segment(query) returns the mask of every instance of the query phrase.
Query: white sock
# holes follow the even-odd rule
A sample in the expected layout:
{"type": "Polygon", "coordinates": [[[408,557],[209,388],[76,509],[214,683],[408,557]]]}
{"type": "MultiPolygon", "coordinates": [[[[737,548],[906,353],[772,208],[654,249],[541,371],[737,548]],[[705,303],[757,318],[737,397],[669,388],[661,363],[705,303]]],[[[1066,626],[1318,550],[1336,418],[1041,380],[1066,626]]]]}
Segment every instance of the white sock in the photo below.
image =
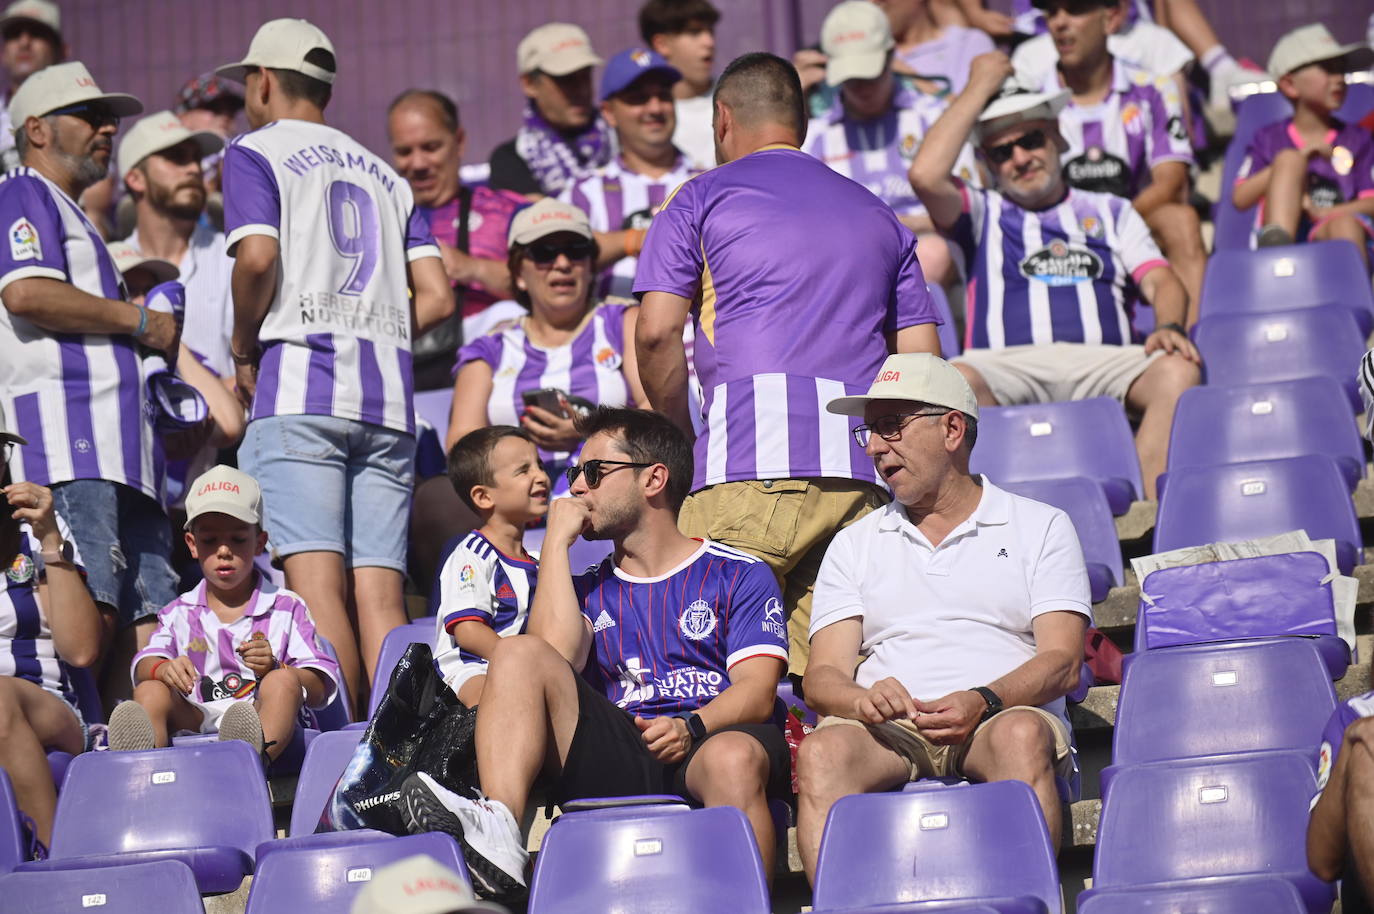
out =
{"type": "Polygon", "coordinates": [[[1215,77],[1226,73],[1238,67],[1237,62],[1223,45],[1217,44],[1201,56],[1200,61],[1205,68],[1215,77]]]}

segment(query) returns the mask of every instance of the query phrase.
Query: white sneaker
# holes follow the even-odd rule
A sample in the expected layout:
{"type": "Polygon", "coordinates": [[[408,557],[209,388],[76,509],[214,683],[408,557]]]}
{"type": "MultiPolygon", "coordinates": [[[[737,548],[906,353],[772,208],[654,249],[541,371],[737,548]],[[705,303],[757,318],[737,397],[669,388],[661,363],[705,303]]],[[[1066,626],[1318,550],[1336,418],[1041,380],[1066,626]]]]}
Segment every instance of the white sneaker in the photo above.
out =
{"type": "Polygon", "coordinates": [[[450,835],[460,842],[475,885],[484,896],[500,899],[521,895],[527,890],[524,874],[528,859],[517,822],[509,809],[500,802],[479,797],[469,798],[461,796],[440,785],[429,775],[419,772],[409,776],[402,785],[403,800],[412,833],[439,831],[450,835]]]}
{"type": "Polygon", "coordinates": [[[145,709],[135,701],[127,700],[117,705],[111,714],[108,727],[108,744],[111,751],[137,751],[150,750],[155,747],[155,735],[152,722],[145,709]]]}

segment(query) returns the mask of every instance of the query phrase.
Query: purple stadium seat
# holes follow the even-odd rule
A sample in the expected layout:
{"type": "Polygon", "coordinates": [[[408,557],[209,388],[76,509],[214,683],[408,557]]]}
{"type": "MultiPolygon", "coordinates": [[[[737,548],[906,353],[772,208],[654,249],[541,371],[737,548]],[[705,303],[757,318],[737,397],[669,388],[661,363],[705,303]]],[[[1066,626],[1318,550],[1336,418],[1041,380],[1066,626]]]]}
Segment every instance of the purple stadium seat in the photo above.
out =
{"type": "Polygon", "coordinates": [[[1087,567],[1091,589],[1091,599],[1095,603],[1105,599],[1110,589],[1123,583],[1123,565],[1120,544],[1109,504],[1101,487],[1090,479],[1079,479],[1035,480],[1006,484],[1005,488],[1014,493],[1059,508],[1068,514],[1077,532],[1087,567]]]}
{"type": "Polygon", "coordinates": [[[961,341],[950,304],[943,288],[937,283],[927,283],[927,288],[935,305],[936,311],[942,322],[938,328],[938,334],[942,356],[946,359],[951,359],[963,352],[961,341]]]}
{"type": "Polygon", "coordinates": [[[255,847],[273,835],[272,813],[266,783],[259,758],[245,742],[229,741],[149,751],[84,753],[72,761],[59,799],[49,860],[20,864],[20,871],[77,869],[169,859],[189,864],[203,895],[237,890],[244,876],[253,871],[255,847]]]}
{"type": "Polygon", "coordinates": [[[1365,350],[1364,339],[1352,310],[1336,305],[1254,314],[1225,314],[1202,318],[1191,333],[1203,358],[1206,384],[1230,386],[1317,376],[1333,377],[1346,391],[1353,413],[1363,409],[1356,386],[1356,369],[1365,350]]]}
{"type": "Polygon", "coordinates": [[[1255,557],[1162,569],[1149,573],[1142,585],[1142,598],[1138,612],[1133,652],[1125,657],[1126,668],[1147,652],[1211,642],[1228,642],[1296,636],[1311,640],[1317,646],[1332,680],[1343,677],[1352,658],[1348,644],[1337,633],[1332,592],[1327,561],[1320,553],[1307,552],[1255,557]]]}
{"type": "MultiPolygon", "coordinates": [[[[1126,666],[1113,732],[1113,767],[1165,760],[1266,750],[1288,749],[1311,752],[1320,744],[1322,728],[1337,704],[1329,673],[1316,644],[1309,639],[1289,638],[1261,641],[1203,645],[1142,652],[1126,666]]],[[[1110,767],[1101,776],[1103,795],[1115,773],[1110,767]]]]}
{"type": "Polygon", "coordinates": [[[971,470],[984,474],[997,486],[1024,481],[1081,477],[1093,480],[1102,487],[1114,515],[1125,514],[1132,501],[1143,497],[1141,474],[1133,437],[1121,404],[1111,398],[1101,397],[1076,401],[1003,407],[981,408],[977,443],[971,455],[971,470]]]}
{"type": "Polygon", "coordinates": [[[938,902],[918,902],[888,905],[874,905],[854,908],[828,909],[823,914],[928,914],[1010,914],[1044,914],[1048,909],[1039,899],[1027,898],[991,898],[972,901],[938,902]]]}
{"type": "Polygon", "coordinates": [[[1333,240],[1251,250],[1216,251],[1208,260],[1199,310],[1202,319],[1224,314],[1252,314],[1291,310],[1324,305],[1342,305],[1354,313],[1363,339],[1374,327],[1374,297],[1365,265],[1358,249],[1347,241],[1333,240]]]}
{"type": "Polygon", "coordinates": [[[0,875],[8,873],[27,858],[27,845],[14,791],[10,780],[4,769],[0,768],[0,875]]]}
{"type": "Polygon", "coordinates": [[[449,427],[449,415],[453,397],[452,387],[426,391],[416,391],[414,395],[414,407],[417,415],[431,426],[437,433],[441,448],[449,427]]]}
{"type": "Polygon", "coordinates": [[[818,912],[854,906],[941,900],[973,900],[991,897],[1028,899],[1019,910],[1038,910],[1036,900],[1052,912],[1061,911],[1061,896],[1054,854],[1040,807],[1031,788],[1018,780],[902,792],[856,795],[843,798],[831,808],[821,843],[816,871],[813,909],[818,912]]]}
{"type": "Polygon", "coordinates": [[[818,723],[819,718],[815,711],[809,708],[804,701],[796,696],[793,684],[790,679],[786,678],[779,681],[776,692],[778,701],[782,702],[784,713],[788,713],[794,708],[800,710],[802,722],[813,727],[818,723]]]}
{"type": "Polygon", "coordinates": [[[1179,912],[1203,912],[1211,914],[1305,914],[1306,910],[1302,897],[1292,883],[1277,877],[1256,876],[1239,879],[1222,879],[1138,888],[1092,890],[1080,894],[1077,909],[1080,914],[1175,914],[1179,912]]]}
{"type": "Polygon", "coordinates": [[[1172,472],[1160,500],[1154,538],[1155,552],[1219,542],[1244,540],[1302,529],[1313,539],[1334,538],[1339,569],[1347,575],[1358,562],[1362,540],[1351,494],[1337,463],[1323,454],[1205,467],[1191,467],[1172,472]]]}
{"type": "Polygon", "coordinates": [[[20,872],[0,878],[0,893],[6,914],[52,914],[58,912],[91,910],[104,914],[145,914],[154,907],[159,914],[203,914],[204,908],[194,875],[185,863],[175,860],[161,860],[149,862],[49,872],[20,872]]]}
{"type": "Polygon", "coordinates": [[[1264,875],[1283,877],[1298,887],[1309,912],[1327,914],[1335,897],[1333,887],[1314,876],[1306,867],[1305,838],[1310,802],[1317,785],[1310,752],[1279,751],[1141,764],[1120,769],[1102,806],[1093,871],[1094,889],[1133,887],[1204,878],[1264,875]]]}
{"type": "Polygon", "coordinates": [[[261,860],[254,875],[245,914],[276,914],[280,912],[347,911],[355,898],[380,868],[418,854],[427,855],[458,873],[471,889],[467,868],[458,843],[447,834],[431,832],[423,834],[374,840],[365,839],[347,844],[319,845],[275,851],[261,860]]]}
{"type": "Polygon", "coordinates": [[[584,798],[569,801],[560,806],[561,813],[558,822],[569,816],[607,818],[638,818],[689,811],[691,807],[682,797],[672,794],[653,794],[625,796],[584,798]]]}
{"type": "Polygon", "coordinates": [[[298,779],[288,834],[292,839],[313,834],[328,800],[341,774],[358,747],[363,730],[342,730],[321,734],[314,740],[306,752],[298,779]]]}
{"type": "Polygon", "coordinates": [[[374,675],[368,713],[370,719],[384,695],[394,667],[409,644],[420,642],[433,646],[435,635],[435,618],[428,617],[392,629],[385,637],[379,655],[374,675]]]}
{"type": "Polygon", "coordinates": [[[1213,247],[1214,253],[1224,250],[1249,248],[1254,215],[1253,208],[1242,212],[1236,210],[1231,201],[1231,192],[1251,138],[1259,126],[1292,117],[1292,105],[1281,93],[1273,92],[1253,95],[1243,100],[1238,108],[1236,128],[1225,155],[1220,199],[1212,210],[1215,229],[1213,247]]]}
{"type": "Polygon", "coordinates": [[[1174,415],[1168,455],[1168,470],[1325,453],[1336,461],[1352,492],[1363,474],[1365,461],[1360,433],[1348,407],[1342,386],[1330,377],[1311,377],[1230,387],[1202,386],[1183,392],[1174,415]]]}
{"type": "Polygon", "coordinates": [[[538,855],[530,891],[528,914],[602,914],[610,909],[654,911],[665,914],[728,910],[734,914],[767,914],[770,910],[768,889],[753,834],[744,813],[732,807],[717,807],[680,813],[639,818],[566,817],[548,831],[538,855]]]}
{"type": "MultiPolygon", "coordinates": [[[[294,729],[290,743],[277,758],[266,770],[267,777],[298,774],[305,754],[313,740],[321,734],[318,730],[303,727],[298,724],[294,729]]],[[[206,744],[217,742],[219,738],[217,733],[197,733],[172,737],[172,747],[183,747],[206,744]]]]}

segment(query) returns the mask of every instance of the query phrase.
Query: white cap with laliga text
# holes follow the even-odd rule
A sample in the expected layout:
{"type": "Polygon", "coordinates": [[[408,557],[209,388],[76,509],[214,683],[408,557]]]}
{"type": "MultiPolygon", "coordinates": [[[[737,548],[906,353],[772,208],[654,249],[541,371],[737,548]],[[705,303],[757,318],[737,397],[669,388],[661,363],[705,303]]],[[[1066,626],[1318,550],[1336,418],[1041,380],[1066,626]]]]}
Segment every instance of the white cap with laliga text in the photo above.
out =
{"type": "Polygon", "coordinates": [[[21,130],[29,117],[42,117],[64,109],[84,104],[100,104],[117,118],[140,113],[144,110],[141,102],[134,96],[122,93],[102,93],[86,66],[77,60],[47,67],[29,76],[14,94],[9,105],[9,113],[14,131],[21,130]]]}
{"type": "Polygon", "coordinates": [[[536,71],[557,77],[602,64],[602,60],[593,50],[587,33],[578,26],[567,23],[549,23],[533,29],[520,42],[517,49],[517,61],[518,71],[522,76],[536,71]]]}
{"type": "Polygon", "coordinates": [[[826,409],[832,414],[862,416],[868,404],[876,400],[892,400],[911,401],[949,408],[964,413],[976,420],[979,416],[977,400],[967,381],[958,369],[943,359],[927,353],[907,353],[888,356],[866,394],[839,398],[829,402],[826,409]]]}
{"type": "Polygon", "coordinates": [[[821,48],[827,56],[826,81],[830,86],[837,86],[850,79],[874,79],[882,73],[887,63],[889,53],[895,44],[888,18],[879,6],[866,0],[846,0],[833,8],[824,21],[821,34],[821,48]]]}
{"type": "Polygon", "coordinates": [[[377,869],[366,886],[359,892],[350,909],[350,914],[489,914],[506,914],[505,908],[495,904],[476,900],[465,878],[428,855],[418,854],[377,869]]]}
{"type": "Polygon", "coordinates": [[[177,116],[170,111],[163,110],[138,120],[121,139],[117,155],[117,174],[121,179],[147,156],[179,145],[187,140],[194,140],[198,147],[201,160],[217,152],[224,147],[224,140],[217,134],[211,131],[192,131],[183,126],[177,116]]]}
{"type": "Polygon", "coordinates": [[[308,61],[306,56],[313,50],[323,50],[334,56],[334,47],[322,30],[304,19],[282,18],[264,23],[257,31],[244,58],[239,62],[218,67],[216,73],[238,82],[243,82],[248,72],[257,68],[291,70],[332,85],[336,74],[308,61]]]}
{"type": "Polygon", "coordinates": [[[199,476],[190,486],[185,502],[187,517],[184,529],[190,530],[195,519],[207,513],[222,513],[249,524],[262,525],[262,503],[260,486],[253,477],[241,471],[225,465],[217,465],[199,476]]]}
{"type": "Polygon", "coordinates": [[[572,232],[591,240],[593,235],[588,216],[578,207],[546,196],[534,204],[519,210],[511,221],[508,239],[509,244],[528,244],[546,236],[560,232],[572,232]]]}

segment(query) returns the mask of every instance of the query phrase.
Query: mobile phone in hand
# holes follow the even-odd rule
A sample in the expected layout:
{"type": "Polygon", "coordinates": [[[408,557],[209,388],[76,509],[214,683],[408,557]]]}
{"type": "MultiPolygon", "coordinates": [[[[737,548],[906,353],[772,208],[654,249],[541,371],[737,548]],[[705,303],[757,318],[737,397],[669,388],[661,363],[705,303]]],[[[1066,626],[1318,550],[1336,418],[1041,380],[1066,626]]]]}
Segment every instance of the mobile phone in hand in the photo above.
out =
{"type": "Polygon", "coordinates": [[[562,405],[563,392],[555,388],[544,388],[540,389],[523,391],[521,397],[526,406],[536,406],[558,416],[567,417],[562,405]]]}

